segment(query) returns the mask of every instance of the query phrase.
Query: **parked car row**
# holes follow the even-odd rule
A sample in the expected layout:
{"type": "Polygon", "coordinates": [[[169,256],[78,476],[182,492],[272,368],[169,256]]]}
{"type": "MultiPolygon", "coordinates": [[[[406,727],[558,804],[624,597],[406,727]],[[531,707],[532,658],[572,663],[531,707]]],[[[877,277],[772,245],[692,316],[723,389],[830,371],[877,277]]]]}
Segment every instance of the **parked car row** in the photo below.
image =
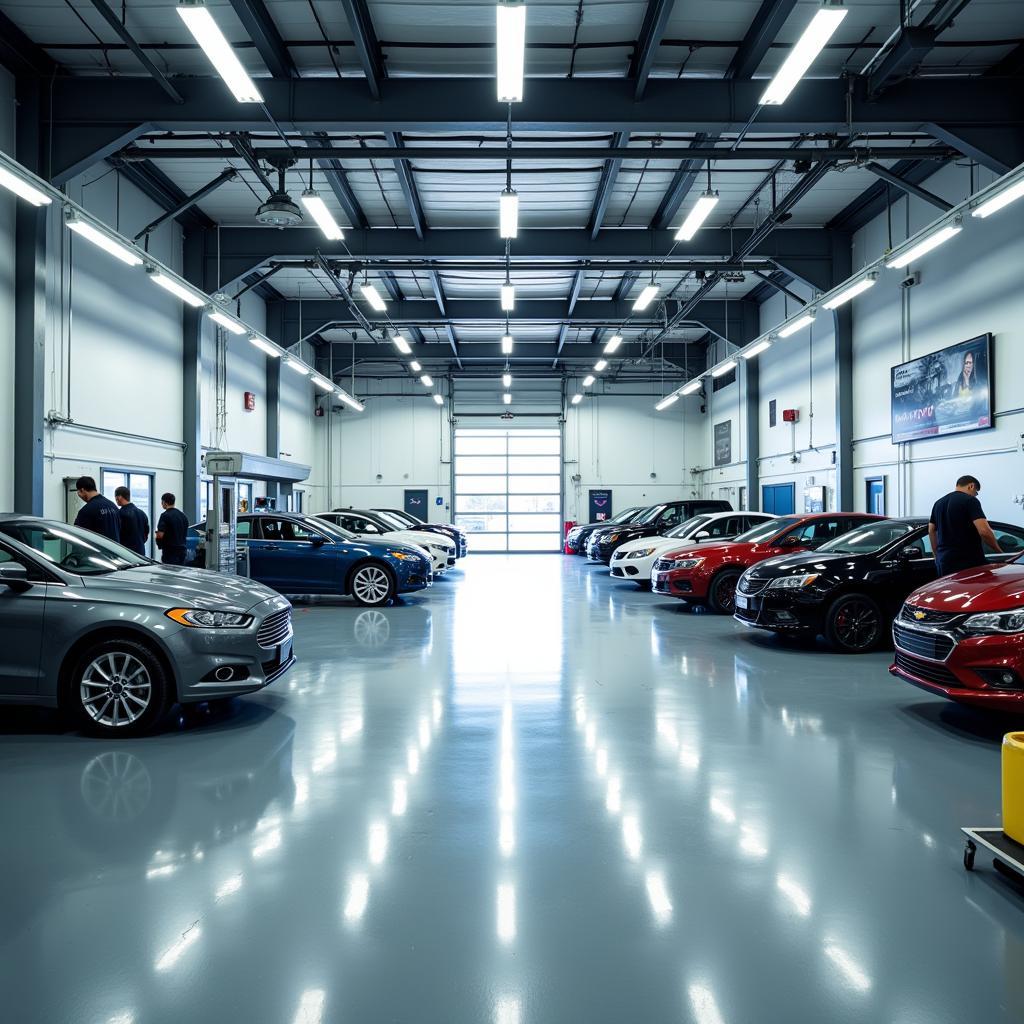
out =
{"type": "MultiPolygon", "coordinates": [[[[1024,528],[995,521],[990,523],[1002,551],[986,554],[986,565],[938,579],[926,518],[890,519],[859,513],[825,513],[772,517],[763,514],[718,512],[694,516],[655,541],[642,539],[624,544],[611,557],[612,576],[644,585],[643,572],[649,560],[652,591],[734,617],[747,626],[785,636],[822,637],[834,651],[853,654],[876,650],[891,641],[896,649],[890,673],[938,695],[986,707],[1024,711],[1024,528]],[[719,539],[740,516],[760,515],[762,521],[736,536],[719,539]]],[[[589,541],[599,562],[602,549],[592,529],[589,541]]],[[[645,518],[645,513],[630,509],[630,523],[645,518]]],[[[621,533],[620,525],[602,528],[621,533]]]]}

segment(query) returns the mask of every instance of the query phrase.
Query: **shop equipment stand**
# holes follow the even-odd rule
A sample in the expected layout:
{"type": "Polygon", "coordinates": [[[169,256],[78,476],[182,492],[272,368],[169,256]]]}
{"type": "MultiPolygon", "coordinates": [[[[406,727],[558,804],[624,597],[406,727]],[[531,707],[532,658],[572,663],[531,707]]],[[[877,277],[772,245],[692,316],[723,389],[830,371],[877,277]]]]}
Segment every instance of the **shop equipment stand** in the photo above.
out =
{"type": "Polygon", "coordinates": [[[964,827],[960,830],[967,836],[963,857],[964,868],[969,871],[973,870],[976,853],[980,845],[994,855],[996,868],[1020,884],[1024,884],[1024,846],[1007,836],[1001,828],[964,827]]]}

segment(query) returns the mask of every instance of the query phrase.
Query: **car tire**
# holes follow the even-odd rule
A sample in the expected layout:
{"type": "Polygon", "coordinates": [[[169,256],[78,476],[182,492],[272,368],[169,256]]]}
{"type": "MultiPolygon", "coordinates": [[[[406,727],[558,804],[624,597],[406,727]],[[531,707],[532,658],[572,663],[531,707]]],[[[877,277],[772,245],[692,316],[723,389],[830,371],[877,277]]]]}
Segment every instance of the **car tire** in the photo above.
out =
{"type": "Polygon", "coordinates": [[[735,607],[735,597],[736,585],[743,572],[738,569],[723,569],[712,580],[708,590],[707,604],[710,609],[718,614],[733,614],[735,607]]]}
{"type": "Polygon", "coordinates": [[[143,735],[153,730],[165,714],[172,699],[172,682],[161,660],[146,645],[134,640],[103,640],[87,647],[78,655],[70,672],[66,694],[69,710],[83,730],[95,735],[128,737],[143,735]]]}
{"type": "Polygon", "coordinates": [[[851,654],[864,653],[877,649],[881,645],[885,632],[884,616],[881,607],[872,597],[862,593],[850,593],[840,597],[831,604],[825,616],[825,637],[829,645],[838,652],[851,654]]]}
{"type": "Polygon", "coordinates": [[[380,562],[362,562],[353,570],[349,580],[349,591],[356,603],[366,607],[380,607],[393,601],[397,595],[397,584],[393,573],[380,562]]]}

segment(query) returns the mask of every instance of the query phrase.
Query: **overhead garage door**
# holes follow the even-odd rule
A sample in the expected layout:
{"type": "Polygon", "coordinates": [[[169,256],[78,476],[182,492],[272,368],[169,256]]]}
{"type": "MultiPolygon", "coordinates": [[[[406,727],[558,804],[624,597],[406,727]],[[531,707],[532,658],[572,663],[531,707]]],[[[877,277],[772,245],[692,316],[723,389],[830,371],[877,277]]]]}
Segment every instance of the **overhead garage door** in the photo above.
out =
{"type": "Polygon", "coordinates": [[[556,428],[520,429],[456,428],[454,441],[454,491],[456,524],[468,533],[470,551],[511,552],[543,552],[560,550],[562,542],[561,482],[561,431],[556,428]]]}

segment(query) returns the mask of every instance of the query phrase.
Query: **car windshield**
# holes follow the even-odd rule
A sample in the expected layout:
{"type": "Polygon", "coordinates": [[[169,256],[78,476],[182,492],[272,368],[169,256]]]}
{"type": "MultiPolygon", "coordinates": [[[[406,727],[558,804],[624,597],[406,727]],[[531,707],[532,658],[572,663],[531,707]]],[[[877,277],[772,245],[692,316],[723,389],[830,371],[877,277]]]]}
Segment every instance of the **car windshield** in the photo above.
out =
{"type": "Polygon", "coordinates": [[[607,521],[607,525],[621,525],[632,521],[642,509],[639,507],[631,507],[617,514],[607,521]]]}
{"type": "Polygon", "coordinates": [[[649,508],[631,521],[633,525],[646,525],[657,519],[667,506],[663,505],[657,505],[649,508]]]}
{"type": "Polygon", "coordinates": [[[403,524],[401,528],[408,529],[413,529],[422,524],[423,521],[408,513],[387,509],[373,509],[374,513],[379,515],[386,514],[396,518],[398,522],[403,524]]]}
{"type": "Polygon", "coordinates": [[[132,568],[154,564],[151,560],[135,553],[110,539],[76,527],[53,523],[15,521],[0,523],[0,532],[33,549],[46,560],[71,573],[83,576],[95,576],[132,568]]]}
{"type": "Polygon", "coordinates": [[[800,522],[798,517],[772,519],[757,525],[735,538],[735,543],[755,543],[768,539],[800,522]]]}
{"type": "Polygon", "coordinates": [[[666,533],[665,537],[670,538],[687,537],[699,531],[707,523],[711,521],[713,517],[707,514],[692,517],[666,533]]]}
{"type": "Polygon", "coordinates": [[[393,530],[406,530],[410,528],[408,524],[404,523],[399,517],[391,513],[384,511],[377,511],[376,515],[383,524],[389,527],[393,530]]]}
{"type": "Polygon", "coordinates": [[[310,525],[315,525],[316,529],[321,530],[324,534],[336,539],[340,539],[348,541],[357,540],[356,536],[343,528],[331,519],[322,519],[319,517],[315,517],[311,520],[310,525]]]}
{"type": "Polygon", "coordinates": [[[860,554],[876,552],[905,536],[919,529],[918,525],[897,521],[884,521],[871,524],[836,537],[817,548],[817,552],[827,552],[851,554],[860,554]]]}

